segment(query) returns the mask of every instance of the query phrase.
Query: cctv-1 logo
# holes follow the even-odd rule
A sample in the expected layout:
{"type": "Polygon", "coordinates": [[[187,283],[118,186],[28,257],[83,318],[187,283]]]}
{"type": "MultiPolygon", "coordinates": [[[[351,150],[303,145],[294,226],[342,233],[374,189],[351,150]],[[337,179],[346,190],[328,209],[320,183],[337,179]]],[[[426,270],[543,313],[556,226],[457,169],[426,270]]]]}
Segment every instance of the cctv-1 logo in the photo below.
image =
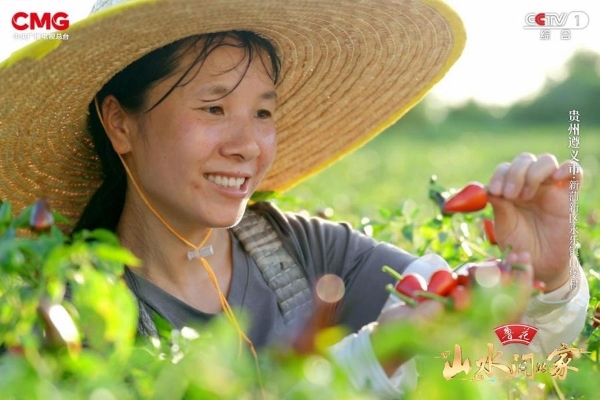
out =
{"type": "Polygon", "coordinates": [[[584,11],[573,11],[571,12],[561,12],[559,13],[553,12],[528,13],[525,17],[526,26],[525,24],[524,29],[583,29],[589,25],[589,16],[584,11]]]}

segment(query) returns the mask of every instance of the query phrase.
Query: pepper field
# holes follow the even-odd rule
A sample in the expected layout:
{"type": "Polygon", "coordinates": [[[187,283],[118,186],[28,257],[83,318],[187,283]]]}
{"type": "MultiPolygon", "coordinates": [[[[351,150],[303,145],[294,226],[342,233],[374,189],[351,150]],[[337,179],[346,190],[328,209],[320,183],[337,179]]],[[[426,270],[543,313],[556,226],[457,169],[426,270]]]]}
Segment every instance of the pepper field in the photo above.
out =
{"type": "MultiPolygon", "coordinates": [[[[248,351],[239,352],[236,333],[224,318],[216,318],[209,325],[175,330],[155,316],[161,337],[153,340],[136,339],[136,304],[121,278],[124,264],[136,264],[136,260],[111,233],[103,231],[85,232],[70,239],[55,228],[36,237],[16,235],[20,228],[28,229],[31,209],[14,211],[7,202],[0,204],[0,364],[0,397],[6,399],[375,399],[370,393],[355,392],[323,350],[344,333],[335,327],[304,333],[315,349],[302,355],[283,345],[262,350],[256,364],[248,351]],[[67,284],[71,291],[71,302],[63,301],[67,284]]],[[[428,196],[430,176],[436,174],[437,185],[455,189],[474,179],[486,183],[495,166],[523,151],[555,153],[562,160],[570,157],[565,125],[532,129],[513,129],[505,133],[453,128],[441,136],[415,130],[400,132],[397,126],[342,161],[274,200],[284,210],[305,211],[333,219],[350,221],[356,229],[420,255],[433,250],[455,267],[465,262],[501,256],[497,248],[488,243],[481,230],[481,218],[491,216],[490,208],[478,213],[443,218],[428,196]]],[[[592,315],[600,300],[600,203],[599,166],[600,130],[581,130],[581,157],[586,176],[579,198],[579,225],[580,256],[593,294],[585,328],[580,337],[547,359],[537,355],[500,363],[494,357],[501,348],[487,345],[495,340],[493,330],[508,308],[490,306],[499,293],[492,290],[475,291],[472,307],[462,312],[448,312],[442,324],[396,324],[381,332],[384,338],[376,350],[382,356],[407,348],[418,350],[417,364],[420,376],[416,392],[405,394],[408,399],[596,399],[598,392],[600,329],[593,329],[592,315]]]]}

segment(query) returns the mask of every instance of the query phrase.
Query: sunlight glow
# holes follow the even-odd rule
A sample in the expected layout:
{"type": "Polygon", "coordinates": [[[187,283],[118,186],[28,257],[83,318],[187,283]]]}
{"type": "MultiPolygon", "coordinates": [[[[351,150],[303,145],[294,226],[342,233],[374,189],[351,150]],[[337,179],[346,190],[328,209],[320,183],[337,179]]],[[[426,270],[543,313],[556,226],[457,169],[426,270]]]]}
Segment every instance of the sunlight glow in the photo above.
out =
{"type": "MultiPolygon", "coordinates": [[[[508,105],[516,100],[533,95],[540,90],[547,78],[558,79],[564,74],[564,65],[575,51],[585,49],[600,52],[600,43],[596,38],[600,37],[600,2],[593,0],[574,0],[567,3],[560,0],[530,0],[526,2],[515,0],[484,2],[461,0],[446,0],[461,16],[468,34],[467,45],[462,56],[441,82],[431,91],[431,97],[447,104],[456,104],[472,99],[491,105],[508,105]],[[589,25],[583,30],[571,30],[571,40],[560,40],[560,30],[552,30],[550,40],[541,40],[539,30],[524,30],[526,14],[534,12],[559,13],[583,10],[589,17],[589,25]]],[[[72,23],[86,16],[95,1],[52,0],[50,8],[47,0],[1,0],[0,5],[0,21],[9,21],[14,13],[26,8],[40,12],[66,11],[72,23]]],[[[13,36],[15,30],[9,22],[4,22],[0,27],[0,60],[7,58],[11,53],[30,41],[15,38],[13,36]]]]}
{"type": "Polygon", "coordinates": [[[600,35],[600,3],[595,1],[586,1],[532,0],[525,2],[513,0],[509,1],[481,2],[462,0],[447,0],[448,4],[456,10],[463,19],[467,33],[467,44],[462,56],[444,79],[430,93],[444,102],[459,103],[471,98],[486,104],[501,105],[508,105],[518,99],[532,96],[541,89],[547,78],[559,79],[565,74],[564,65],[575,51],[584,49],[600,52],[600,43],[597,39],[600,35]],[[583,30],[571,30],[571,40],[560,40],[560,30],[552,30],[550,40],[541,40],[539,30],[524,30],[525,16],[529,13],[550,12],[560,12],[583,11],[590,17],[590,24],[583,30]]]}

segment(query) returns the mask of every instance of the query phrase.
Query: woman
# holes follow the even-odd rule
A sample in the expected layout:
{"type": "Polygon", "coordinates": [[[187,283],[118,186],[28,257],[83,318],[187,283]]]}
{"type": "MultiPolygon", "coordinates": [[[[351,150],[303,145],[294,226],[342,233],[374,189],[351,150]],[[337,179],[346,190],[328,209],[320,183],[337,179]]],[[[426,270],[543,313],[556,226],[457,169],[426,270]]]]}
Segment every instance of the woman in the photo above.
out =
{"type": "MultiPolygon", "coordinates": [[[[142,267],[129,270],[127,280],[140,302],[142,334],[154,332],[148,314],[153,310],[179,328],[224,311],[234,325],[238,323],[231,307],[242,307],[252,319],[249,331],[239,333],[253,349],[279,339],[312,309],[310,291],[319,276],[328,273],[342,277],[346,292],[338,321],[360,332],[349,336],[330,350],[358,388],[370,384],[378,394],[396,396],[415,383],[414,366],[409,362],[385,363],[385,374],[371,351],[371,341],[377,346],[377,318],[383,324],[399,319],[441,313],[440,305],[430,301],[415,309],[394,307],[379,315],[387,297],[383,287],[392,280],[379,271],[383,264],[402,272],[415,271],[429,277],[434,267],[392,246],[377,243],[346,226],[284,213],[263,202],[247,212],[248,200],[256,190],[285,189],[357,147],[396,120],[439,80],[458,56],[465,42],[459,18],[442,4],[393,1],[349,4],[304,1],[284,6],[273,0],[258,4],[229,1],[212,4],[181,0],[148,4],[135,1],[115,5],[97,4],[95,15],[70,29],[70,39],[53,50],[39,44],[7,61],[0,68],[1,93],[12,93],[10,102],[27,120],[15,118],[3,127],[3,148],[20,149],[19,135],[48,138],[49,154],[29,144],[27,185],[22,184],[15,169],[3,159],[1,197],[24,199],[44,193],[58,210],[79,220],[75,230],[103,227],[116,231],[122,243],[142,260],[142,267]],[[273,233],[267,258],[276,259],[282,273],[265,271],[260,258],[262,233],[273,233]],[[86,119],[102,169],[102,176],[84,130],[86,119]],[[18,90],[21,82],[36,82],[35,95],[18,90]],[[58,100],[44,104],[44,90],[54,90],[58,100]],[[113,34],[109,39],[97,33],[102,31],[113,34]]],[[[568,181],[572,178],[570,163],[558,164],[554,156],[523,154],[495,169],[489,184],[500,247],[513,246],[508,262],[531,265],[527,277],[544,281],[550,293],[532,300],[524,319],[542,330],[538,344],[540,349],[574,339],[582,327],[588,300],[585,280],[578,278],[573,286],[569,253],[568,181]]],[[[7,120],[8,98],[0,104],[3,120],[7,120]]]]}

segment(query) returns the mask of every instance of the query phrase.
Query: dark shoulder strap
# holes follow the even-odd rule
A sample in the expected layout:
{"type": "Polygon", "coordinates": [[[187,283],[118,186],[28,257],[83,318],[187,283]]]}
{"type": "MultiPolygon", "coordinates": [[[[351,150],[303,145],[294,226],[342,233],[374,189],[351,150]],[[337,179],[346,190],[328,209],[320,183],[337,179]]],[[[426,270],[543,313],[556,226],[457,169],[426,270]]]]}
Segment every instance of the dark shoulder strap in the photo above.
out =
{"type": "Polygon", "coordinates": [[[130,289],[133,293],[137,301],[138,307],[138,321],[137,334],[143,336],[158,336],[157,328],[151,316],[150,312],[139,296],[138,286],[130,270],[126,267],[124,275],[124,279],[130,289]]]}
{"type": "Polygon", "coordinates": [[[280,311],[286,324],[290,325],[306,315],[311,310],[313,301],[307,278],[301,268],[285,249],[275,229],[265,217],[251,209],[247,209],[244,216],[239,224],[231,229],[241,243],[245,251],[253,258],[266,282],[276,295],[280,311]]]}
{"type": "MultiPolygon", "coordinates": [[[[253,258],[266,282],[276,295],[279,309],[286,324],[291,325],[305,317],[311,311],[313,304],[312,295],[307,278],[301,268],[285,249],[275,229],[267,219],[260,213],[247,209],[244,216],[238,225],[232,228],[234,234],[242,244],[245,251],[253,258]]],[[[136,295],[139,310],[138,333],[144,336],[157,336],[157,330],[149,311],[136,293],[134,280],[126,271],[125,280],[136,295]]]]}

